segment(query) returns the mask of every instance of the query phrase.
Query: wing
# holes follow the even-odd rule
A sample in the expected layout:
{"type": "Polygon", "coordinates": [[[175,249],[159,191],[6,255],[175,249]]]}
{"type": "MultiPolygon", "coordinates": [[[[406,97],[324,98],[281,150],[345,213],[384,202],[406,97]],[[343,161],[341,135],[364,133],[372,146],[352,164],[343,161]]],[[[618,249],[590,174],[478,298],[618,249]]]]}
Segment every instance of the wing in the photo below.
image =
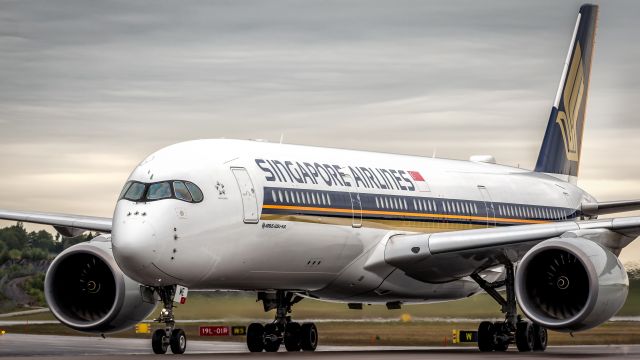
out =
{"type": "Polygon", "coordinates": [[[443,282],[463,277],[508,261],[517,262],[532,247],[541,241],[556,237],[581,237],[598,242],[610,249],[617,256],[623,248],[640,235],[640,217],[625,217],[620,218],[579,221],[569,221],[539,224],[447,232],[431,234],[398,234],[390,236],[385,248],[384,261],[404,271],[409,275],[419,280],[430,282],[443,282]]]}
{"type": "Polygon", "coordinates": [[[112,218],[107,218],[86,216],[65,214],[36,212],[14,211],[0,209],[0,219],[40,224],[51,225],[63,236],[76,236],[86,231],[95,231],[105,233],[110,233],[112,228],[112,218]]]}

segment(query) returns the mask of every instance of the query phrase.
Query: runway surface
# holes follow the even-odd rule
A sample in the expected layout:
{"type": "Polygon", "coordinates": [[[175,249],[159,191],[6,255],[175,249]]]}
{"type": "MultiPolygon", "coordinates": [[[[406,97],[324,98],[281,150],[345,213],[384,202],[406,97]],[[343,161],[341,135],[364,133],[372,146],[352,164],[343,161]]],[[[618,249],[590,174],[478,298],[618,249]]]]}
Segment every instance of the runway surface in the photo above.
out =
{"type": "MultiPolygon", "coordinates": [[[[376,347],[319,346],[316,353],[266,353],[254,354],[248,353],[243,343],[211,341],[189,341],[187,351],[183,356],[191,359],[206,358],[224,359],[233,358],[259,357],[263,359],[278,359],[284,357],[301,357],[317,359],[386,359],[390,358],[397,359],[493,359],[497,357],[512,357],[522,355],[528,357],[551,359],[593,358],[601,359],[626,357],[631,358],[640,358],[640,345],[592,346],[565,346],[551,347],[544,353],[533,353],[519,354],[514,351],[503,353],[480,353],[475,348],[461,347],[376,347]]],[[[73,357],[88,357],[92,359],[125,359],[129,358],[142,359],[157,359],[158,355],[152,354],[149,340],[140,339],[102,338],[67,336],[7,334],[0,337],[0,356],[4,359],[29,357],[29,359],[45,358],[49,360],[66,359],[73,357]]]]}

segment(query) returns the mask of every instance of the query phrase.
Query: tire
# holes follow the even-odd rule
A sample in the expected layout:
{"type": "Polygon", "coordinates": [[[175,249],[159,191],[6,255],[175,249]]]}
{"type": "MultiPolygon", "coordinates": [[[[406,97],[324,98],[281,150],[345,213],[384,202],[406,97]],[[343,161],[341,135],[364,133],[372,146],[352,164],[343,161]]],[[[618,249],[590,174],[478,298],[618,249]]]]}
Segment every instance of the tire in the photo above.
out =
{"type": "Polygon", "coordinates": [[[516,343],[517,347],[520,352],[528,352],[532,350],[534,345],[534,334],[533,327],[531,323],[527,321],[517,322],[516,335],[516,343]]]}
{"type": "Polygon", "coordinates": [[[180,329],[175,329],[171,332],[170,341],[170,347],[173,354],[182,354],[185,352],[187,344],[187,339],[184,330],[180,329]]]}
{"type": "Polygon", "coordinates": [[[533,351],[545,351],[547,347],[548,338],[547,333],[547,329],[539,325],[534,323],[533,326],[534,341],[533,346],[533,351]]]}
{"type": "Polygon", "coordinates": [[[168,346],[169,345],[164,342],[164,338],[166,337],[166,331],[163,329],[158,329],[153,332],[152,337],[152,348],[154,353],[157,354],[164,354],[167,352],[168,346]]]}
{"type": "Polygon", "coordinates": [[[296,352],[301,350],[301,325],[295,322],[291,322],[286,325],[284,335],[284,344],[287,351],[292,352],[296,352]]]}
{"type": "Polygon", "coordinates": [[[301,339],[300,343],[302,351],[315,351],[318,343],[318,334],[317,329],[314,323],[304,323],[301,327],[300,337],[301,339]]]}
{"type": "Polygon", "coordinates": [[[496,345],[495,342],[495,328],[494,324],[488,321],[485,321],[480,323],[478,330],[478,347],[481,352],[490,352],[494,350],[496,345]]]}
{"type": "Polygon", "coordinates": [[[265,325],[264,330],[264,350],[267,352],[276,352],[278,351],[282,341],[281,333],[279,329],[277,324],[271,324],[265,325]]]}
{"type": "Polygon", "coordinates": [[[262,352],[264,348],[264,328],[262,324],[257,323],[253,323],[248,326],[247,332],[247,345],[250,352],[262,352]]]}

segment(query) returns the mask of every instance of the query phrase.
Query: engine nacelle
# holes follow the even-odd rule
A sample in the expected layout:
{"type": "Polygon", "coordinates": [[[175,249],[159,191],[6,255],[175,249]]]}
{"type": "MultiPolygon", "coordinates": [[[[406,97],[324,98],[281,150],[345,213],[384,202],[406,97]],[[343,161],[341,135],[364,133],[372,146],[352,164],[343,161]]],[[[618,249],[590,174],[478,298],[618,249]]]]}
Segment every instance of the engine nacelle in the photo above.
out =
{"type": "Polygon", "coordinates": [[[66,249],[54,259],[46,274],[45,281],[45,297],[51,311],[60,322],[76,330],[86,332],[101,333],[114,332],[126,329],[145,319],[155,309],[156,301],[154,295],[122,273],[114,259],[109,236],[98,236],[89,242],[78,244],[66,249]]]}
{"type": "Polygon", "coordinates": [[[626,272],[619,260],[612,252],[595,242],[582,238],[554,238],[542,242],[531,249],[523,258],[518,267],[516,274],[515,288],[520,307],[531,320],[549,329],[560,331],[580,331],[590,329],[608,320],[617,313],[624,304],[627,297],[629,284],[626,272]]]}

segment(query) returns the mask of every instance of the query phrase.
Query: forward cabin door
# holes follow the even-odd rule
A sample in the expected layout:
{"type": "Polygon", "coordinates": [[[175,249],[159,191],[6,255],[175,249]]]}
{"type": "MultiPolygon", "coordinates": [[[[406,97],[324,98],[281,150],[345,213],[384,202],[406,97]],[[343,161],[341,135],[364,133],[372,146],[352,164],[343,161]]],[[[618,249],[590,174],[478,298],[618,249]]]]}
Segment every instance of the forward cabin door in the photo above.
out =
{"type": "Polygon", "coordinates": [[[244,223],[253,224],[258,223],[258,207],[255,189],[251,179],[246,169],[244,168],[231,168],[239,188],[241,196],[243,208],[243,217],[244,223]]]}
{"type": "Polygon", "coordinates": [[[487,219],[487,227],[495,227],[496,223],[495,218],[495,210],[493,202],[489,192],[487,188],[482,185],[478,185],[478,189],[480,193],[485,206],[487,219]]]}

